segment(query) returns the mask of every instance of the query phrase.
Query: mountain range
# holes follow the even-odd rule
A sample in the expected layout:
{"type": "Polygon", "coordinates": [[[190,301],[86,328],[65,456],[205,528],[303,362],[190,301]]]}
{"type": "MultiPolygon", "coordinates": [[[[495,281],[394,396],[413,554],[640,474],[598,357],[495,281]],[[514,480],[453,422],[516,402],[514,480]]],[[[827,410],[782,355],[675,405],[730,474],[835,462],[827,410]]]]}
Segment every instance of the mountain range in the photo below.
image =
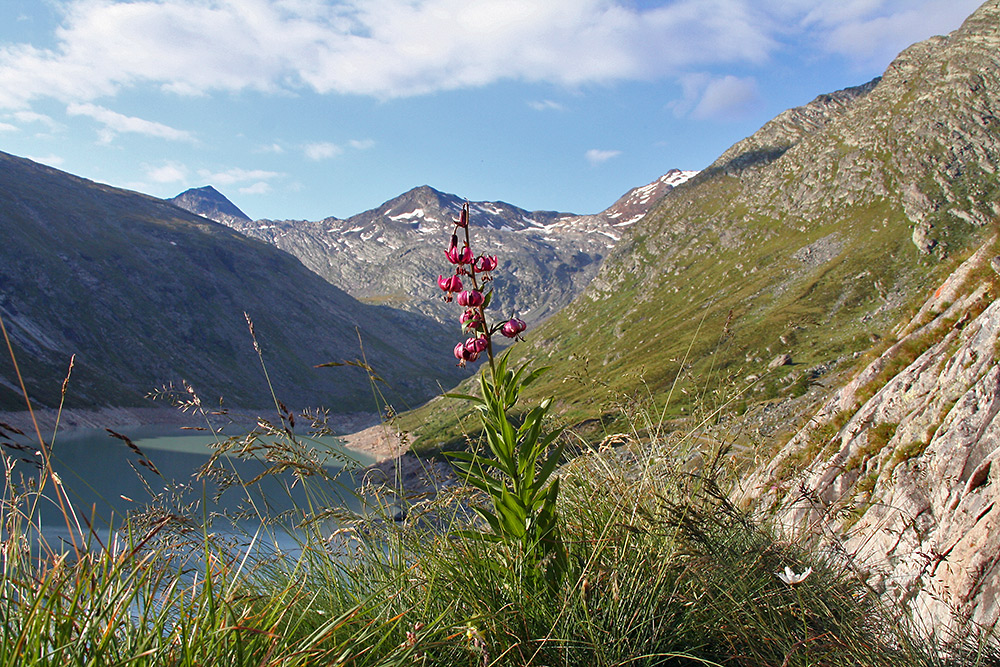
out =
{"type": "MultiPolygon", "coordinates": [[[[343,220],[331,217],[318,221],[284,220],[250,220],[211,186],[186,191],[170,201],[190,211],[221,222],[250,237],[261,239],[294,255],[317,274],[364,302],[391,306],[427,315],[446,323],[454,321],[455,307],[444,302],[434,279],[445,270],[441,259],[465,199],[424,186],[415,188],[377,207],[343,220]]],[[[565,307],[592,280],[605,256],[629,226],[635,223],[652,205],[673,188],[697,173],[674,169],[648,185],[633,189],[604,211],[594,215],[578,215],[548,211],[527,211],[503,202],[469,202],[479,247],[499,253],[501,261],[495,284],[497,314],[517,314],[532,325],[565,307]]]]}
{"type": "Polygon", "coordinates": [[[713,396],[751,376],[763,378],[740,402],[787,395],[849,366],[943,279],[949,270],[993,233],[1000,210],[1000,64],[994,40],[998,24],[996,2],[988,2],[955,33],[916,44],[897,56],[882,77],[864,85],[820,96],[805,106],[785,111],[672,192],[622,236],[585,292],[533,333],[523,353],[552,369],[536,390],[559,395],[564,416],[571,423],[590,423],[599,434],[603,423],[618,419],[620,402],[639,392],[669,400],[668,415],[688,415],[713,396]],[[779,355],[789,355],[792,363],[768,369],[779,355]],[[567,376],[587,380],[565,384],[567,376]]]}
{"type": "MultiPolygon", "coordinates": [[[[387,394],[402,405],[416,405],[462,377],[449,352],[453,331],[430,318],[390,308],[362,304],[316,275],[288,254],[161,200],[89,181],[0,152],[0,310],[22,374],[38,407],[56,407],[72,356],[76,357],[65,401],[68,407],[145,406],[144,396],[162,386],[190,382],[210,405],[222,398],[232,407],[256,408],[274,405],[271,390],[290,407],[323,406],[337,412],[378,411],[367,376],[356,366],[316,369],[317,364],[365,359],[385,381],[387,394]],[[251,318],[265,366],[258,359],[244,312],[251,318]],[[424,340],[445,340],[441,345],[426,345],[424,340]]],[[[0,409],[24,409],[24,401],[9,354],[0,355],[0,409]]]]}

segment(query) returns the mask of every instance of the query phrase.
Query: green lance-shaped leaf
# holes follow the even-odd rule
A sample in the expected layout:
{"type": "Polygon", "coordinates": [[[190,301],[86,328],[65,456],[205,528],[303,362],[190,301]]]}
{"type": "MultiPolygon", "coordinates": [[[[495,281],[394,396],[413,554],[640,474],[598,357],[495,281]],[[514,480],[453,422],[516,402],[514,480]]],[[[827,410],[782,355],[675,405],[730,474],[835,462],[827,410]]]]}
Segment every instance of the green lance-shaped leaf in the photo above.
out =
{"type": "Polygon", "coordinates": [[[481,458],[472,459],[474,455],[463,452],[453,452],[448,455],[454,459],[464,458],[456,455],[461,454],[471,457],[467,460],[453,460],[453,465],[460,473],[463,480],[488,494],[493,498],[498,497],[503,487],[502,481],[488,473],[483,467],[481,458]]]}
{"type": "Polygon", "coordinates": [[[518,498],[504,488],[497,509],[502,518],[502,528],[507,534],[516,539],[520,540],[525,536],[527,528],[527,513],[523,505],[518,498]]]}
{"type": "Polygon", "coordinates": [[[446,393],[442,395],[449,398],[465,400],[478,404],[482,404],[486,402],[482,398],[468,394],[454,393],[446,393]]]}
{"type": "Polygon", "coordinates": [[[516,444],[512,438],[505,438],[503,433],[484,425],[484,432],[486,436],[488,445],[496,460],[497,467],[505,473],[509,475],[513,474],[516,470],[515,447],[516,444]]]}
{"type": "Polygon", "coordinates": [[[495,535],[502,538],[505,533],[501,517],[485,508],[476,506],[474,509],[487,523],[495,535]]]}
{"type": "MultiPolygon", "coordinates": [[[[547,481],[554,471],[562,457],[565,446],[565,444],[561,444],[553,450],[536,473],[534,483],[531,488],[532,494],[537,494],[543,489],[547,481]]],[[[562,431],[553,434],[544,440],[548,443],[555,439],[562,431]]],[[[558,482],[558,478],[555,479],[554,484],[558,482]]]]}

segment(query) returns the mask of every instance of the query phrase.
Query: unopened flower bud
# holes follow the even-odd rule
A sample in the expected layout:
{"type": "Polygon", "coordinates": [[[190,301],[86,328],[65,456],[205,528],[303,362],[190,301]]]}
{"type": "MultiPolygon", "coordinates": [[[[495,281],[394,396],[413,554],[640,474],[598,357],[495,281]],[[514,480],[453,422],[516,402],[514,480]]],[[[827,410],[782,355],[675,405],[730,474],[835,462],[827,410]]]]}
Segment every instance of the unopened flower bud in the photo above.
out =
{"type": "Polygon", "coordinates": [[[469,211],[468,204],[465,204],[462,209],[459,220],[455,223],[457,227],[463,228],[467,228],[469,221],[469,211]]]}

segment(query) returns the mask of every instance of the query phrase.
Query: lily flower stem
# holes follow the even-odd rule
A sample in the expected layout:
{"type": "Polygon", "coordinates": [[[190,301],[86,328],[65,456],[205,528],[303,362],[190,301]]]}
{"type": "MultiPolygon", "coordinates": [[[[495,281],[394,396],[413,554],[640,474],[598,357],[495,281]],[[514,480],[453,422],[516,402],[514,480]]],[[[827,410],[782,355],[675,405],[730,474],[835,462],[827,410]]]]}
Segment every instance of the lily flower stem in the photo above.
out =
{"type": "MultiPolygon", "coordinates": [[[[487,344],[486,350],[491,372],[494,387],[498,387],[498,380],[496,370],[494,354],[490,329],[487,325],[485,310],[485,305],[479,305],[477,309],[480,318],[481,324],[487,344]]],[[[471,278],[473,289],[479,292],[480,288],[473,263],[469,268],[469,274],[471,278]]],[[[469,229],[469,224],[464,227],[465,241],[465,247],[471,248],[471,239],[469,229]]]]}

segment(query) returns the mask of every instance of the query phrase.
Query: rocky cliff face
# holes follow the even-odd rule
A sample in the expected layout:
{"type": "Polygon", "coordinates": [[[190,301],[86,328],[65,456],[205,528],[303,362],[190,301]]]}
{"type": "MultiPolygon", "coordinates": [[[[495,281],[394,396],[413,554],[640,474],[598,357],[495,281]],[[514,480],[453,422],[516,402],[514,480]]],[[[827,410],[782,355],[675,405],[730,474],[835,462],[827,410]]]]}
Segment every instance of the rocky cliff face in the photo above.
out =
{"type": "Polygon", "coordinates": [[[1000,247],[995,238],[986,243],[943,282],[913,318],[896,329],[890,345],[830,397],[778,453],[749,480],[744,492],[775,505],[791,530],[824,526],[870,577],[870,582],[933,627],[944,629],[966,620],[993,629],[1000,616],[1000,461],[1000,393],[1000,247]]]}
{"type": "MultiPolygon", "coordinates": [[[[378,207],[343,220],[328,218],[317,222],[303,221],[242,220],[225,217],[213,218],[249,236],[264,240],[295,256],[319,275],[362,301],[405,309],[451,323],[456,311],[442,300],[434,279],[447,268],[442,255],[464,200],[422,185],[378,207]]],[[[471,221],[479,229],[476,249],[499,256],[501,263],[496,275],[498,314],[509,316],[515,312],[532,325],[558,311],[582,291],[596,273],[604,257],[628,226],[635,223],[651,206],[674,187],[695,174],[673,170],[658,181],[632,191],[601,214],[583,216],[549,211],[527,211],[502,202],[471,202],[471,221]]]]}
{"type": "Polygon", "coordinates": [[[867,169],[884,199],[892,201],[911,224],[910,242],[926,257],[976,250],[944,279],[930,285],[918,311],[868,354],[870,362],[861,366],[748,481],[745,493],[773,504],[791,530],[825,528],[827,537],[847,551],[875,586],[941,632],[968,622],[995,629],[1000,618],[1000,515],[997,510],[1000,437],[1000,251],[996,236],[1000,209],[998,92],[1000,88],[1000,1],[986,2],[956,33],[915,45],[901,55],[866,97],[867,117],[880,132],[871,137],[857,130],[838,133],[856,150],[866,144],[868,156],[883,155],[878,169],[867,169]]]}

